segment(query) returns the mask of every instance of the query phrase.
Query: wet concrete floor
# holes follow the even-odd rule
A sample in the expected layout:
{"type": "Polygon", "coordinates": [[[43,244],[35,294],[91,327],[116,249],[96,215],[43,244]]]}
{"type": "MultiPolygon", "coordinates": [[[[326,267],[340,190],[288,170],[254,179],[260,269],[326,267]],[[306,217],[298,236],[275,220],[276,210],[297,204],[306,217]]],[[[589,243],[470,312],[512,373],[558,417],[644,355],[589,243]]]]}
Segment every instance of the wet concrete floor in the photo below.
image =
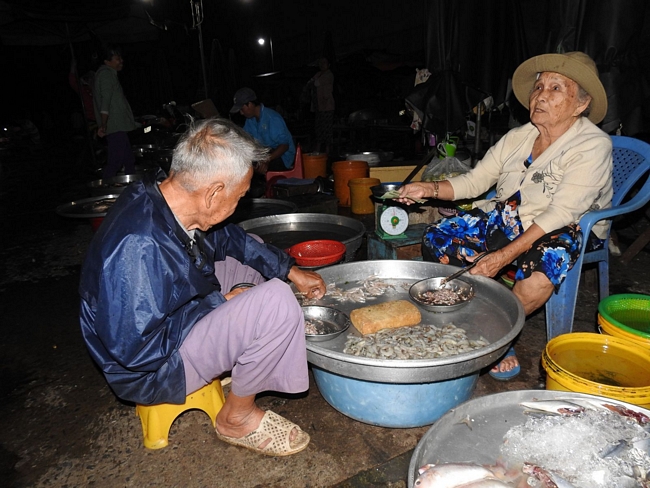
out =
{"type": "MultiPolygon", "coordinates": [[[[309,392],[294,397],[266,394],[257,401],[262,408],[269,408],[299,424],[311,435],[312,441],[304,452],[287,458],[264,457],[218,441],[206,414],[198,411],[185,412],[174,422],[169,435],[169,446],[156,452],[143,447],[141,427],[133,405],[121,401],[113,395],[87,353],[79,332],[77,289],[80,265],[92,233],[89,222],[58,217],[53,210],[59,204],[85,197],[84,182],[90,179],[65,163],[62,153],[54,151],[22,162],[3,163],[0,184],[0,222],[3,228],[0,252],[0,420],[0,485],[22,487],[289,487],[405,487],[412,451],[430,426],[405,429],[391,429],[364,424],[339,413],[323,399],[311,377],[309,392]]],[[[511,390],[544,388],[544,379],[539,362],[546,340],[543,311],[528,318],[516,345],[523,372],[511,382],[499,382],[484,374],[480,376],[473,397],[511,390]]],[[[611,293],[650,293],[650,255],[647,247],[626,267],[614,256],[611,263],[611,293]]],[[[588,278],[582,281],[573,331],[595,332],[598,298],[588,278]]],[[[623,250],[647,224],[637,217],[616,223],[623,250]]],[[[364,243],[356,259],[365,259],[364,243]]]]}

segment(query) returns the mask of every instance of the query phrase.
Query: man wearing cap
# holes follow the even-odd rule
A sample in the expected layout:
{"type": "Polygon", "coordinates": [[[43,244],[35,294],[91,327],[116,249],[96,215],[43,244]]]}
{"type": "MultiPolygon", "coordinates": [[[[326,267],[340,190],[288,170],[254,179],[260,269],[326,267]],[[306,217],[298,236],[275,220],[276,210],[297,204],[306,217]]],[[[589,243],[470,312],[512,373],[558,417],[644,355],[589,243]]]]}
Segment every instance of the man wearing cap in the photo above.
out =
{"type": "MultiPolygon", "coordinates": [[[[438,222],[427,228],[423,237],[423,258],[463,266],[491,250],[469,273],[492,277],[516,259],[517,270],[513,292],[520,300],[527,315],[544,305],[554,291],[559,288],[579,256],[583,239],[588,239],[588,250],[602,247],[608,228],[606,220],[595,224],[590,236],[583,236],[578,226],[581,217],[591,210],[610,207],[612,197],[612,143],[610,137],[595,125],[603,120],[607,111],[607,96],[594,61],[584,52],[542,54],[523,62],[512,77],[513,91],[520,103],[529,109],[530,122],[507,133],[469,173],[438,182],[414,183],[401,188],[399,201],[409,205],[416,198],[451,200],[475,198],[496,186],[496,198],[476,201],[472,210],[438,222]]],[[[512,348],[489,375],[501,380],[512,379],[521,369],[512,348]]]]}
{"type": "Polygon", "coordinates": [[[243,128],[260,143],[270,149],[270,153],[266,161],[257,161],[256,173],[265,174],[268,170],[277,171],[283,171],[293,166],[296,151],[292,136],[288,129],[284,120],[281,115],[258,101],[255,92],[247,87],[239,89],[235,94],[233,106],[229,113],[239,113],[245,117],[246,121],[243,128]]]}

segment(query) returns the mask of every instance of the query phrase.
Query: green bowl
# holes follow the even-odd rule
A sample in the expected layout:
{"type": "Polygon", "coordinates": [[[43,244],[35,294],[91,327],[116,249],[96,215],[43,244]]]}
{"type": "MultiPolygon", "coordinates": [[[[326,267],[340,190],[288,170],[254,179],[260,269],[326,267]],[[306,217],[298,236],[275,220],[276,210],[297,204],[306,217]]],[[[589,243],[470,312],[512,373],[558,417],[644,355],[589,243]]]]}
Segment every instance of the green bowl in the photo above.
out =
{"type": "Polygon", "coordinates": [[[602,317],[613,325],[635,335],[645,338],[650,339],[650,296],[641,294],[618,294],[609,296],[600,302],[597,310],[602,317]]]}

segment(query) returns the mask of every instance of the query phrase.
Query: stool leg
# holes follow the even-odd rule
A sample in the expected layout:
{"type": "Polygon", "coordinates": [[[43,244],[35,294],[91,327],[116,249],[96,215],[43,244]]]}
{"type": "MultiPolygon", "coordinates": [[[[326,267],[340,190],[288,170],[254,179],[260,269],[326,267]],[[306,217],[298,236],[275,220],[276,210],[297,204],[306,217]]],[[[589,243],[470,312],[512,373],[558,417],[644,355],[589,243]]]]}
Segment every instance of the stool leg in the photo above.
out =
{"type": "Polygon", "coordinates": [[[138,405],[136,408],[136,412],[140,417],[142,425],[144,442],[145,447],[152,449],[160,449],[166,447],[168,444],[168,437],[171,424],[161,422],[157,409],[153,408],[149,408],[138,405]]]}

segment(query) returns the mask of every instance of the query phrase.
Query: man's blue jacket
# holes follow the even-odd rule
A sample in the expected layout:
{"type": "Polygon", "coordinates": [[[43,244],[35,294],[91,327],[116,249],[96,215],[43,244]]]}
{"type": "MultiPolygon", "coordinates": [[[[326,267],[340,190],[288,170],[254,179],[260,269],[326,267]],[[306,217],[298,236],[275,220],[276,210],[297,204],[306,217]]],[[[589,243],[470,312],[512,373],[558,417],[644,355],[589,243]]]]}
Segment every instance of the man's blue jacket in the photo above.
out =
{"type": "Polygon", "coordinates": [[[91,243],[83,266],[79,290],[81,297],[80,318],[82,333],[90,353],[102,370],[109,384],[117,396],[125,400],[143,404],[168,403],[183,403],[186,397],[184,368],[179,351],[182,342],[196,322],[225,301],[220,285],[214,274],[214,263],[229,256],[259,271],[264,277],[285,279],[295,261],[282,251],[270,245],[259,243],[241,228],[232,224],[217,226],[204,235],[196,232],[202,252],[178,223],[159,190],[157,182],[166,178],[163,171],[155,175],[130,185],[116,201],[99,228],[91,243]]]}

